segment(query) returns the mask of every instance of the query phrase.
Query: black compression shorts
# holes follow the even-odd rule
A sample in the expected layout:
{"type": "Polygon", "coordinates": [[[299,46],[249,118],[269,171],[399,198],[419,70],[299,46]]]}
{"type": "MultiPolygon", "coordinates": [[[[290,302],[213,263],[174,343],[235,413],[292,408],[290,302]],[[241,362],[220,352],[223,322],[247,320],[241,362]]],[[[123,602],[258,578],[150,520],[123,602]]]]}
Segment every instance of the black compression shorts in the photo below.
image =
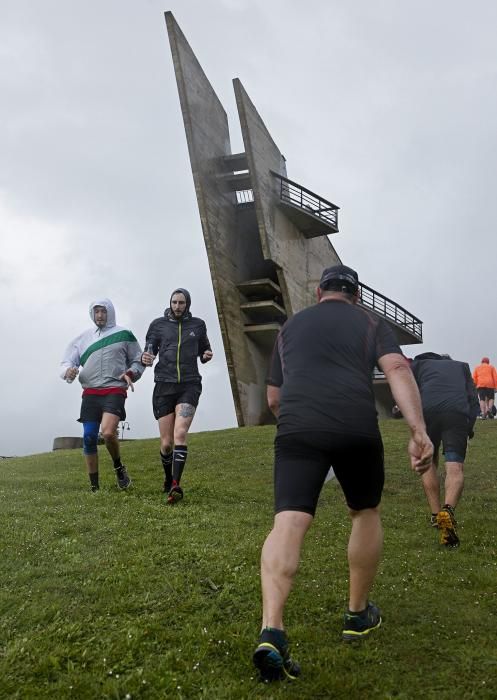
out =
{"type": "Polygon", "coordinates": [[[181,384],[181,383],[156,382],[154,389],[152,401],[154,417],[158,420],[160,418],[175,412],[175,409],[178,404],[188,404],[196,408],[202,391],[202,385],[198,382],[181,384]]]}
{"type": "Polygon", "coordinates": [[[125,407],[125,403],[126,397],[122,394],[110,394],[104,395],[88,394],[83,396],[81,406],[79,422],[83,423],[91,421],[101,423],[103,413],[110,413],[118,416],[120,420],[125,420],[126,416],[125,407]]]}
{"type": "Polygon", "coordinates": [[[427,433],[433,443],[435,456],[437,455],[441,442],[443,447],[443,452],[446,461],[463,463],[465,459],[467,446],[467,442],[470,424],[468,418],[462,414],[454,412],[446,412],[437,414],[425,414],[425,418],[427,433]]]}
{"type": "Polygon", "coordinates": [[[351,509],[358,510],[375,507],[380,503],[384,482],[384,469],[383,448],[381,436],[371,437],[323,432],[312,432],[277,435],[275,442],[274,486],[275,490],[275,513],[290,510],[303,511],[314,516],[320,492],[331,465],[345,496],[346,502],[351,509]]]}

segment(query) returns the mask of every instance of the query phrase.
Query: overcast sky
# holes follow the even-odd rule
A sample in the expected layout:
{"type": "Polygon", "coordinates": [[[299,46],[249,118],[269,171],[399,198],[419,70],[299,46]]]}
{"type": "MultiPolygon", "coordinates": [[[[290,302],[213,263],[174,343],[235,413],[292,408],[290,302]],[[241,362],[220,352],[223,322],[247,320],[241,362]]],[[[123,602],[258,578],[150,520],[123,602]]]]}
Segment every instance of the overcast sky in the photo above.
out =
{"type": "MultiPolygon", "coordinates": [[[[0,7],[0,361],[0,456],[50,451],[55,436],[79,435],[80,383],[68,385],[58,378],[60,358],[69,340],[90,326],[88,303],[102,295],[113,299],[119,324],[130,327],[142,343],[150,320],[162,314],[173,288],[185,285],[192,293],[192,312],[206,320],[216,358],[203,368],[204,391],[193,426],[196,431],[234,426],[235,418],[163,14],[171,9],[228,113],[234,152],[242,149],[231,79],[239,77],[287,161],[288,176],[340,206],[340,232],[331,239],[343,261],[358,270],[361,280],[401,304],[424,321],[424,345],[404,348],[409,356],[423,350],[445,352],[474,366],[486,354],[497,364],[496,269],[497,49],[497,4],[492,0],[350,0],[172,0],[167,4],[157,0],[2,0],[0,7]]],[[[158,433],[151,411],[152,373],[147,371],[126,404],[131,437],[152,437],[158,433]]]]}

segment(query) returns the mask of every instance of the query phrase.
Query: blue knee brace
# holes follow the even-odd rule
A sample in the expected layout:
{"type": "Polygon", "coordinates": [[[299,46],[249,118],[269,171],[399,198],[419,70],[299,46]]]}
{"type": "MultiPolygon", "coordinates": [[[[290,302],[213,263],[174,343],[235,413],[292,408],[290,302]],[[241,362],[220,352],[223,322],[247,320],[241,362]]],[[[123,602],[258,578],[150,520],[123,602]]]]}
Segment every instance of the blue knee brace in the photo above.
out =
{"type": "Polygon", "coordinates": [[[97,446],[99,430],[99,422],[93,421],[88,422],[84,422],[83,425],[84,430],[83,433],[83,451],[85,455],[91,455],[97,453],[97,446]]]}

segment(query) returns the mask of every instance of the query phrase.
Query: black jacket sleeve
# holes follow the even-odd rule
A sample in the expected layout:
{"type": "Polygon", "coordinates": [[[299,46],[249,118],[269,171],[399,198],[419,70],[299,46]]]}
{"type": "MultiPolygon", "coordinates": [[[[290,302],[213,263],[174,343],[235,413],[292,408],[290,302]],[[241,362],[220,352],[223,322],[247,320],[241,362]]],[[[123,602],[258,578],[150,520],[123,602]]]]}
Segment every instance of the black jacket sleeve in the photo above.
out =
{"type": "Polygon", "coordinates": [[[206,326],[204,322],[202,325],[202,333],[199,341],[198,350],[198,355],[202,364],[207,361],[203,359],[203,355],[207,350],[211,350],[211,346],[207,335],[206,326]]]}
{"type": "Polygon", "coordinates": [[[151,323],[147,332],[146,336],[144,349],[147,351],[150,344],[152,345],[154,355],[157,355],[160,347],[160,338],[157,327],[156,320],[151,322],[151,323]]]}

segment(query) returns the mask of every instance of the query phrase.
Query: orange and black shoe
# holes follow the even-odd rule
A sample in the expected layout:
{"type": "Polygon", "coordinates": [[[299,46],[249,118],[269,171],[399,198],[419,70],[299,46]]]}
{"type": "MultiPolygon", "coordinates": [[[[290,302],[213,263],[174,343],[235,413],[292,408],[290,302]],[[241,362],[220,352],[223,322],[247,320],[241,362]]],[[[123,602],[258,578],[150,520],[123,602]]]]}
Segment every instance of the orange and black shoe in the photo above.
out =
{"type": "Polygon", "coordinates": [[[437,520],[439,532],[439,539],[440,545],[450,548],[455,548],[459,546],[460,541],[456,531],[456,521],[452,508],[446,506],[437,514],[437,520]]]}
{"type": "Polygon", "coordinates": [[[297,679],[301,672],[300,665],[290,657],[288,641],[285,632],[279,629],[266,627],[262,631],[260,636],[258,645],[253,655],[253,663],[259,671],[261,681],[268,682],[282,680],[293,680],[297,679]]]}
{"type": "Polygon", "coordinates": [[[172,486],[169,492],[167,499],[167,504],[174,504],[183,499],[183,492],[182,488],[178,485],[176,481],[172,481],[172,486]]]}

